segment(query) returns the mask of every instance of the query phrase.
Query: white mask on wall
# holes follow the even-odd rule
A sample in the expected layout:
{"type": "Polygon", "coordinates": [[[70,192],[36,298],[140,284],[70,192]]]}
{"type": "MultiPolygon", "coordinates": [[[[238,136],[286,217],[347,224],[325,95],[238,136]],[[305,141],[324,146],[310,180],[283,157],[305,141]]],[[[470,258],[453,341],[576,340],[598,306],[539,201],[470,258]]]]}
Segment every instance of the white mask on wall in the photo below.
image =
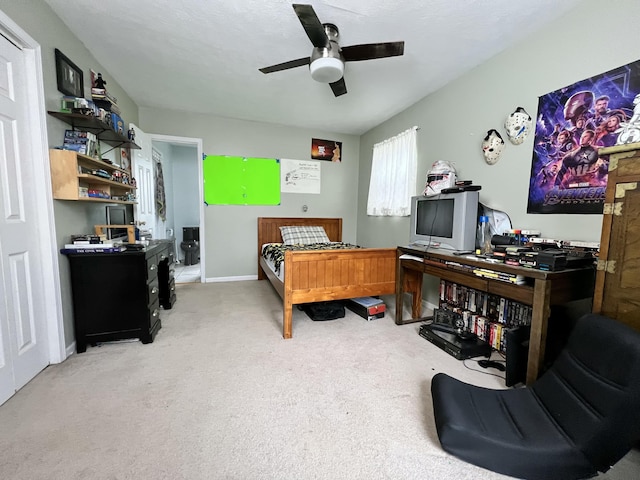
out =
{"type": "Polygon", "coordinates": [[[494,129],[492,129],[487,132],[487,136],[483,139],[482,148],[486,163],[492,165],[498,161],[505,147],[505,143],[499,133],[494,129]]]}
{"type": "Polygon", "coordinates": [[[532,118],[522,107],[518,107],[515,111],[508,116],[505,122],[505,128],[508,137],[513,144],[518,145],[523,143],[532,128],[532,118]]]}

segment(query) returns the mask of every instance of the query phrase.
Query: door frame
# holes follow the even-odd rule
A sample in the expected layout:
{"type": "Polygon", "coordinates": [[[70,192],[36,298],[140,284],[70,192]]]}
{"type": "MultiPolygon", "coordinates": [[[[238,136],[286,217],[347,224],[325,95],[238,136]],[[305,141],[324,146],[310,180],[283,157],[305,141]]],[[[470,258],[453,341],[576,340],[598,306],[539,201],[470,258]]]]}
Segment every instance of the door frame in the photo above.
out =
{"type": "Polygon", "coordinates": [[[205,270],[206,262],[206,248],[203,248],[206,240],[205,231],[205,220],[203,181],[203,164],[201,160],[203,159],[203,140],[199,138],[186,137],[157,134],[149,134],[152,141],[189,146],[195,146],[197,151],[198,171],[198,185],[200,202],[199,203],[199,221],[200,241],[201,245],[200,252],[200,280],[202,284],[206,282],[205,270]]]}
{"type": "Polygon", "coordinates": [[[28,34],[4,13],[0,9],[0,33],[22,50],[25,59],[26,73],[27,105],[30,113],[27,128],[32,132],[30,136],[34,168],[33,177],[35,183],[32,193],[35,197],[38,213],[38,240],[42,263],[42,268],[46,321],[46,333],[49,363],[59,363],[67,359],[64,334],[64,326],[54,214],[48,151],[48,143],[41,49],[40,45],[28,34]]]}

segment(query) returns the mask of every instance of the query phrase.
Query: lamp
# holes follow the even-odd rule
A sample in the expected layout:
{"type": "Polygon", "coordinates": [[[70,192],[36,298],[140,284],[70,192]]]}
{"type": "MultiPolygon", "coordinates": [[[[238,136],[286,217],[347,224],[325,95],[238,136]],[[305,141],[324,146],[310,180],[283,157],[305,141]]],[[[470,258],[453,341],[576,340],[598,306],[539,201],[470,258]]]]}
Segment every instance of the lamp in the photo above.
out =
{"type": "Polygon", "coordinates": [[[340,80],[343,76],[344,68],[344,64],[340,58],[328,57],[321,57],[311,61],[310,68],[311,77],[315,80],[322,83],[332,83],[340,80]]]}

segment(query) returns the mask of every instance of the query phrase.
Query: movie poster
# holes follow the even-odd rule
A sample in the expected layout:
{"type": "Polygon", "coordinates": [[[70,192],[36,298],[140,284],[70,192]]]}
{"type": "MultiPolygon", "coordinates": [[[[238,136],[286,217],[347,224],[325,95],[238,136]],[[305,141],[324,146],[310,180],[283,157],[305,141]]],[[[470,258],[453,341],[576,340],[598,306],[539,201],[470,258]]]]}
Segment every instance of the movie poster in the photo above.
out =
{"type": "Polygon", "coordinates": [[[623,123],[629,120],[633,112],[635,95],[640,94],[640,60],[582,81],[542,96],[539,100],[529,191],[527,212],[544,214],[559,213],[582,214],[602,214],[608,174],[608,157],[598,153],[601,148],[615,145],[623,123]]]}
{"type": "Polygon", "coordinates": [[[335,162],[342,162],[341,154],[342,142],[312,138],[311,158],[315,160],[323,160],[335,162]]]}

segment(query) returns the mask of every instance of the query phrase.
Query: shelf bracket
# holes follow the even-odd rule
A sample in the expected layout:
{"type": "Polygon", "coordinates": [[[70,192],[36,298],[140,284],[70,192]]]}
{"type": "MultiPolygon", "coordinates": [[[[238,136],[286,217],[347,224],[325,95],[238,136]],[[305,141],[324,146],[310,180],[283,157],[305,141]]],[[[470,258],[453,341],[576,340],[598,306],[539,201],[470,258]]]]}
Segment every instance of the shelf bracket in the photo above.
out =
{"type": "Polygon", "coordinates": [[[106,154],[118,148],[123,147],[121,146],[125,144],[125,142],[122,142],[117,145],[112,147],[105,151],[101,151],[101,154],[106,154]]]}

